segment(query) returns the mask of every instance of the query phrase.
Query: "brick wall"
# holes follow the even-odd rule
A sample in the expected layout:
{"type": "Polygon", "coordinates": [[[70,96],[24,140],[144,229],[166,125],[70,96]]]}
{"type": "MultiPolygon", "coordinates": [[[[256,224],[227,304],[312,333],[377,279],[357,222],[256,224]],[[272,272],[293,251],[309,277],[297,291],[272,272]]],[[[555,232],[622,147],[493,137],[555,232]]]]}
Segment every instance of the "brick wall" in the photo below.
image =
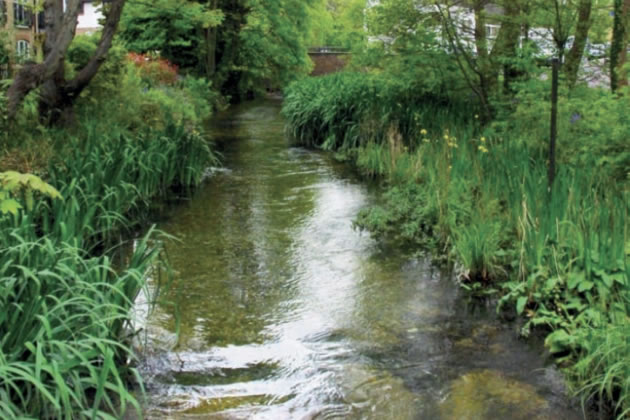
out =
{"type": "Polygon", "coordinates": [[[309,53],[309,55],[314,64],[314,67],[311,76],[316,76],[334,73],[340,71],[345,67],[346,63],[350,56],[349,54],[319,53],[309,53]]]}

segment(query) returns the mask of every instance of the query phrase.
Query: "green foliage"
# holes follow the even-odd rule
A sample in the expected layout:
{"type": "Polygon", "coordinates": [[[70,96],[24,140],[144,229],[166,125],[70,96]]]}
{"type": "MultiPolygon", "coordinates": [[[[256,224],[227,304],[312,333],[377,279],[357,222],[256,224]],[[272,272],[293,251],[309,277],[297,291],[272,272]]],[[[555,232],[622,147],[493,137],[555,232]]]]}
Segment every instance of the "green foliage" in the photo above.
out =
{"type": "Polygon", "coordinates": [[[131,406],[140,412],[140,406],[128,389],[129,376],[138,376],[126,363],[134,356],[128,345],[130,334],[130,309],[150,270],[156,269],[160,250],[149,242],[151,230],[143,239],[136,241],[124,267],[114,264],[108,256],[98,256],[99,252],[118,242],[120,233],[133,228],[147,209],[151,199],[164,194],[170,186],[187,187],[199,184],[207,166],[216,160],[205,138],[171,122],[163,129],[143,130],[134,134],[103,121],[92,120],[81,127],[82,138],[68,137],[68,132],[57,133],[58,157],[49,163],[47,183],[34,176],[15,173],[2,174],[2,191],[26,191],[26,195],[13,195],[23,208],[15,214],[0,217],[0,306],[7,309],[0,314],[0,414],[2,418],[101,418],[120,417],[131,406]],[[32,189],[46,195],[35,201],[27,195],[32,189]],[[62,195],[64,199],[48,200],[62,195]]]}
{"type": "Polygon", "coordinates": [[[9,171],[0,173],[0,213],[5,214],[9,213],[16,215],[22,207],[15,197],[21,196],[26,204],[27,210],[31,210],[34,204],[33,197],[33,192],[38,192],[43,195],[55,199],[62,199],[60,193],[53,187],[45,182],[40,178],[31,174],[23,174],[13,171],[9,171]]]}
{"type": "MultiPolygon", "coordinates": [[[[630,165],[630,117],[627,112],[630,102],[629,96],[618,96],[603,90],[579,86],[570,93],[564,91],[559,101],[558,131],[558,158],[560,162],[581,167],[595,167],[599,171],[617,180],[626,179],[630,165]]],[[[537,156],[542,156],[547,151],[547,140],[549,133],[549,118],[541,118],[541,115],[550,115],[549,85],[537,80],[532,80],[520,85],[516,99],[518,106],[505,118],[493,123],[489,135],[507,138],[514,132],[521,133],[516,138],[511,140],[520,142],[537,156]]]]}
{"type": "Polygon", "coordinates": [[[314,3],[309,11],[310,19],[312,22],[311,32],[309,36],[309,44],[313,46],[333,46],[351,49],[358,49],[362,47],[366,40],[366,33],[364,27],[364,16],[367,3],[365,0],[352,0],[346,1],[328,0],[314,3]]]}
{"type": "Polygon", "coordinates": [[[229,1],[225,0],[199,1],[160,0],[152,3],[131,2],[126,9],[121,24],[121,37],[130,50],[140,53],[158,53],[187,72],[195,74],[202,74],[211,79],[221,93],[236,100],[245,98],[267,89],[279,89],[289,82],[309,72],[311,64],[307,52],[311,21],[309,3],[297,0],[275,0],[271,1],[249,0],[229,1]]]}
{"type": "Polygon", "coordinates": [[[209,4],[197,1],[163,0],[159,0],[148,3],[144,2],[129,2],[125,9],[121,22],[121,29],[120,34],[126,45],[130,50],[138,53],[157,52],[163,57],[183,68],[195,68],[198,62],[203,42],[201,35],[201,30],[219,25],[223,19],[223,13],[219,10],[212,9],[209,4]]]}
{"type": "MultiPolygon", "coordinates": [[[[200,184],[207,166],[218,162],[209,142],[201,133],[201,123],[212,113],[217,96],[210,83],[202,79],[186,77],[169,86],[156,83],[147,84],[134,64],[127,61],[127,51],[114,45],[97,76],[77,104],[77,126],[58,130],[45,129],[37,123],[37,97],[30,96],[13,126],[2,135],[2,168],[19,167],[25,172],[35,166],[27,154],[43,154],[45,159],[37,159],[37,175],[6,171],[0,174],[0,307],[11,308],[0,315],[0,418],[119,418],[132,407],[140,411],[139,403],[129,390],[129,382],[139,378],[128,362],[134,358],[128,339],[135,333],[130,326],[130,310],[150,271],[161,269],[159,244],[152,240],[153,232],[136,241],[124,264],[113,262],[109,250],[120,248],[120,237],[131,235],[143,221],[152,200],[166,195],[170,188],[187,188],[200,184]]],[[[96,47],[96,37],[76,37],[69,52],[69,72],[80,70],[96,47]]]]}
{"type": "MultiPolygon", "coordinates": [[[[127,51],[120,43],[115,42],[109,50],[105,59],[98,72],[85,90],[81,93],[81,98],[77,107],[82,108],[89,104],[95,106],[105,99],[114,96],[120,88],[121,80],[125,77],[125,73],[127,69],[127,51]]],[[[81,70],[88,62],[95,51],[100,40],[100,32],[92,35],[79,35],[75,37],[68,50],[68,77],[81,70]]]]}
{"type": "Polygon", "coordinates": [[[565,337],[566,340],[580,342],[582,347],[581,358],[569,372],[575,384],[575,389],[585,396],[585,400],[589,399],[612,403],[617,418],[622,419],[627,417],[630,412],[630,370],[630,346],[628,342],[630,335],[628,320],[622,318],[609,325],[582,329],[575,337],[565,337]]]}
{"type": "Polygon", "coordinates": [[[246,18],[246,22],[239,34],[241,48],[237,64],[242,73],[239,83],[239,87],[242,92],[259,90],[264,87],[275,89],[282,88],[290,81],[310,71],[310,61],[307,54],[307,40],[309,23],[308,9],[304,1],[297,0],[247,0],[246,5],[249,10],[246,18]],[[261,86],[261,82],[266,82],[266,86],[261,86]]]}
{"type": "MultiPolygon", "coordinates": [[[[327,150],[350,149],[367,144],[371,141],[382,142],[392,133],[402,136],[403,142],[402,147],[413,146],[408,140],[424,129],[433,132],[442,128],[439,126],[440,116],[434,119],[424,118],[426,114],[433,112],[433,107],[440,107],[439,113],[445,114],[457,109],[458,103],[447,104],[445,98],[435,93],[421,81],[410,83],[388,74],[369,74],[349,72],[344,72],[326,76],[301,80],[291,85],[286,89],[283,113],[287,119],[289,133],[298,143],[308,146],[317,146],[327,150]]],[[[473,117],[470,112],[461,112],[461,121],[473,117]]]]}
{"type": "MultiPolygon", "coordinates": [[[[10,38],[8,32],[2,29],[0,29],[0,66],[8,65],[11,57],[11,51],[9,47],[9,42],[10,38]]],[[[2,26],[2,21],[0,17],[0,27],[2,26]]],[[[0,15],[2,12],[1,7],[0,9],[0,15]]]]}
{"type": "Polygon", "coordinates": [[[386,74],[342,74],[299,82],[288,89],[284,109],[289,131],[301,144],[342,152],[351,158],[364,175],[382,177],[388,184],[381,205],[362,211],[355,224],[381,238],[427,250],[456,262],[464,287],[477,293],[503,289],[500,306],[511,306],[526,318],[523,335],[535,327],[548,329],[547,347],[562,360],[577,362],[569,373],[577,379],[580,395],[586,398],[594,395],[617,404],[617,414],[623,416],[630,407],[626,369],[628,343],[610,337],[620,337],[621,326],[630,314],[629,224],[628,143],[627,97],[613,97],[603,91],[575,89],[561,104],[560,164],[552,192],[548,190],[545,140],[548,109],[544,84],[535,80],[522,85],[512,112],[504,108],[503,118],[486,127],[476,124],[470,108],[444,107],[436,100],[423,100],[411,89],[407,97],[386,74]]]}

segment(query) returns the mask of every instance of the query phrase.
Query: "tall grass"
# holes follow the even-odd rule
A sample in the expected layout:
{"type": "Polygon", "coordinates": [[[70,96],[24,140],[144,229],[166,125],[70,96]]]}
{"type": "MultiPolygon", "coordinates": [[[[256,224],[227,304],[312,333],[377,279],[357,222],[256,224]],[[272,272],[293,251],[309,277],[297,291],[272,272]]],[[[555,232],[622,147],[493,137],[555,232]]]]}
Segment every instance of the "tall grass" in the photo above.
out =
{"type": "MultiPolygon", "coordinates": [[[[365,175],[382,177],[387,183],[384,205],[362,211],[356,224],[382,238],[425,249],[458,263],[462,284],[479,291],[502,290],[501,305],[513,308],[525,317],[524,335],[536,326],[548,330],[547,344],[552,352],[573,363],[583,397],[615,398],[619,416],[630,409],[630,394],[624,366],[630,366],[630,344],[620,339],[611,344],[612,337],[621,337],[619,323],[630,316],[629,212],[630,192],[623,168],[599,171],[593,162],[611,162],[604,147],[584,147],[585,140],[576,141],[575,149],[565,150],[552,191],[548,190],[546,161],[539,144],[527,141],[539,127],[522,127],[516,132],[490,130],[476,123],[474,110],[461,105],[443,106],[442,102],[402,90],[385,75],[338,74],[334,76],[302,81],[288,89],[284,110],[289,132],[300,144],[344,151],[365,175]]],[[[588,119],[587,131],[597,123],[588,119]]]]}
{"type": "Polygon", "coordinates": [[[63,199],[38,199],[34,205],[16,215],[0,216],[0,369],[0,417],[4,419],[31,418],[45,419],[68,418],[120,418],[129,407],[141,408],[127,386],[136,373],[128,364],[134,354],[128,346],[130,309],[150,270],[156,269],[160,250],[149,244],[152,230],[135,243],[133,251],[122,267],[104,253],[122,231],[130,231],[148,207],[150,200],[166,193],[168,188],[193,186],[199,183],[207,166],[215,159],[207,142],[199,135],[172,125],[161,131],[150,131],[132,134],[121,130],[101,131],[97,123],[84,127],[84,136],[65,140],[58,145],[64,149],[47,170],[47,181],[61,193],[63,199]]]}
{"type": "Polygon", "coordinates": [[[393,127],[406,140],[413,138],[422,129],[433,131],[440,130],[440,119],[452,110],[452,115],[460,115],[463,122],[473,117],[474,112],[453,112],[464,111],[461,104],[448,103],[437,95],[429,95],[393,78],[361,73],[339,73],[323,77],[304,79],[289,86],[285,93],[283,113],[287,120],[287,132],[300,144],[311,147],[320,147],[326,150],[339,150],[350,149],[365,145],[370,141],[381,142],[393,127]]]}

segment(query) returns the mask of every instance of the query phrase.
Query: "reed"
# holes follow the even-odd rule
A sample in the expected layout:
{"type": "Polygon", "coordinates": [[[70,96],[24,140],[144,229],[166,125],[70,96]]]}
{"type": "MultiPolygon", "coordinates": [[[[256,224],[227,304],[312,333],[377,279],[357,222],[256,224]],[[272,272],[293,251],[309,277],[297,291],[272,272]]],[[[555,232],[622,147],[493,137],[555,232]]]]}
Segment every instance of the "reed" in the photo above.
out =
{"type": "Polygon", "coordinates": [[[167,125],[163,131],[130,132],[114,128],[106,132],[96,122],[84,125],[84,136],[57,140],[63,151],[47,170],[46,181],[58,190],[63,199],[39,198],[18,213],[0,216],[0,315],[0,417],[8,419],[27,418],[121,418],[130,407],[140,411],[139,403],[129,390],[130,380],[141,380],[128,362],[135,358],[128,344],[130,336],[130,310],[148,275],[154,270],[160,270],[160,248],[156,245],[154,228],[134,242],[133,249],[123,265],[114,264],[107,250],[119,244],[121,233],[129,237],[147,211],[150,201],[167,193],[168,189],[193,187],[200,182],[207,167],[217,160],[208,142],[200,135],[175,125],[167,125]]]}

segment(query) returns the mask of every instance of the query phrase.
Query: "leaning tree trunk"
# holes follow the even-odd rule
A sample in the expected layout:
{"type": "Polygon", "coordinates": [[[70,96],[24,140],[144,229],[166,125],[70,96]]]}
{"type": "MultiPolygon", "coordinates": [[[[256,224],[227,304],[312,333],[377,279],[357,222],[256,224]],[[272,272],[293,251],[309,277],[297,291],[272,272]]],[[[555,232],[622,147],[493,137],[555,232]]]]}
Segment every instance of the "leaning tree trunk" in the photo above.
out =
{"type": "Polygon", "coordinates": [[[109,3],[109,8],[99,43],[94,53],[88,62],[77,74],[72,80],[66,80],[64,73],[65,55],[74,37],[78,18],[79,6],[82,0],[67,0],[65,14],[63,10],[63,0],[48,0],[44,3],[47,35],[45,47],[45,57],[43,63],[28,66],[23,68],[18,74],[8,92],[9,106],[9,116],[14,117],[25,96],[34,89],[41,87],[40,98],[40,117],[49,124],[54,124],[71,117],[74,103],[81,93],[89,84],[106,58],[107,53],[111,47],[126,0],[113,0],[109,3]]]}
{"type": "Polygon", "coordinates": [[[592,22],[591,18],[592,4],[592,0],[580,0],[578,8],[578,18],[574,42],[572,47],[567,56],[566,63],[564,69],[569,87],[573,87],[576,83],[581,61],[583,57],[588,35],[592,22]]]}
{"type": "Polygon", "coordinates": [[[14,118],[24,99],[31,91],[41,86],[48,81],[53,79],[64,65],[65,54],[74,37],[77,23],[79,8],[81,0],[67,0],[65,14],[63,10],[63,0],[46,0],[44,4],[47,35],[52,39],[46,42],[46,55],[42,63],[25,65],[17,74],[7,93],[9,118],[14,118]]]}

